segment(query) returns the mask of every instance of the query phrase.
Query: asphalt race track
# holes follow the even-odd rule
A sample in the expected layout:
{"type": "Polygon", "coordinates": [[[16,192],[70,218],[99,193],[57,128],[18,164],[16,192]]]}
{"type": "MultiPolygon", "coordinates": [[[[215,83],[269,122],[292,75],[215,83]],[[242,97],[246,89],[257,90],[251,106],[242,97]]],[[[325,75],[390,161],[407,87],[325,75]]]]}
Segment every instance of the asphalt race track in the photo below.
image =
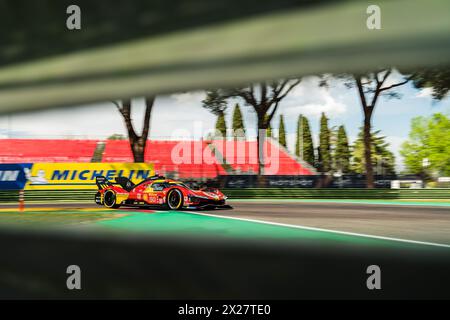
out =
{"type": "Polygon", "coordinates": [[[392,204],[394,205],[377,204],[318,202],[268,202],[259,203],[253,202],[233,202],[232,204],[235,210],[215,213],[221,215],[301,226],[311,227],[388,237],[408,239],[418,241],[425,241],[450,244],[450,206],[418,205],[392,204]]]}
{"type": "MultiPolygon", "coordinates": [[[[410,204],[410,202],[393,202],[388,204],[384,201],[351,201],[347,202],[328,200],[329,201],[313,200],[306,201],[284,200],[235,200],[229,202],[235,209],[227,210],[192,211],[190,212],[201,215],[211,215],[215,217],[230,217],[236,219],[250,220],[257,223],[261,222],[268,223],[281,224],[286,227],[313,228],[325,229],[325,231],[332,231],[401,239],[450,245],[450,203],[446,202],[442,203],[427,202],[410,204]]],[[[26,206],[27,209],[52,207],[62,210],[67,210],[80,208],[97,210],[103,208],[93,204],[60,203],[58,204],[30,204],[26,206]]],[[[138,208],[121,208],[116,212],[141,212],[146,211],[138,208]]],[[[17,205],[0,205],[0,209],[15,208],[17,205]]]]}

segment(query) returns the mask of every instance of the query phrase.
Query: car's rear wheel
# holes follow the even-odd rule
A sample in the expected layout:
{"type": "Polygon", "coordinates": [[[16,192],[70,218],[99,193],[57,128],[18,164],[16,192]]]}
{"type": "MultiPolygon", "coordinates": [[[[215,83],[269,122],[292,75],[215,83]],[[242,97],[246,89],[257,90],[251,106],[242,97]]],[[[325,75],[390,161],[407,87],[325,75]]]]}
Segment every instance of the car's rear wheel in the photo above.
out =
{"type": "Polygon", "coordinates": [[[166,202],[169,209],[174,210],[178,210],[182,207],[183,203],[183,196],[180,190],[176,189],[171,189],[167,195],[166,202]]]}
{"type": "Polygon", "coordinates": [[[119,208],[121,204],[117,204],[116,201],[116,196],[115,192],[111,190],[107,190],[104,194],[104,198],[103,201],[105,206],[109,208],[119,208]]]}

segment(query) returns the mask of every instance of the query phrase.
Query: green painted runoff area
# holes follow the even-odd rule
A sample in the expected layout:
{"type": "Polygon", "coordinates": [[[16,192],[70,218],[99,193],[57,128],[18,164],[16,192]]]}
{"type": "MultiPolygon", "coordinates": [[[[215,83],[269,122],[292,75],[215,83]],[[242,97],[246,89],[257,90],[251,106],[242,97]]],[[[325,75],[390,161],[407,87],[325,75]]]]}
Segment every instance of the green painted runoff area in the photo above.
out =
{"type": "MultiPolygon", "coordinates": [[[[441,247],[412,242],[391,240],[368,236],[347,234],[326,230],[312,230],[305,227],[299,227],[233,219],[225,217],[206,215],[201,213],[172,211],[140,211],[123,209],[119,210],[91,210],[87,209],[75,210],[58,210],[50,211],[42,210],[22,213],[7,210],[0,212],[0,225],[6,227],[49,228],[74,227],[92,231],[98,231],[132,233],[140,233],[150,235],[160,235],[194,237],[206,237],[210,239],[235,239],[289,241],[296,243],[308,243],[318,245],[349,245],[392,248],[399,248],[450,250],[450,248],[445,246],[441,247]]],[[[211,214],[215,212],[207,212],[211,214]]]]}
{"type": "Polygon", "coordinates": [[[115,219],[98,221],[94,225],[111,228],[117,230],[142,232],[151,233],[155,235],[167,234],[172,235],[180,235],[207,236],[217,238],[266,239],[291,240],[296,241],[301,240],[318,241],[322,244],[339,244],[381,246],[388,247],[423,247],[425,245],[360,236],[343,234],[327,231],[313,230],[248,221],[201,215],[185,212],[163,211],[152,213],[127,212],[127,215],[115,219]]]}

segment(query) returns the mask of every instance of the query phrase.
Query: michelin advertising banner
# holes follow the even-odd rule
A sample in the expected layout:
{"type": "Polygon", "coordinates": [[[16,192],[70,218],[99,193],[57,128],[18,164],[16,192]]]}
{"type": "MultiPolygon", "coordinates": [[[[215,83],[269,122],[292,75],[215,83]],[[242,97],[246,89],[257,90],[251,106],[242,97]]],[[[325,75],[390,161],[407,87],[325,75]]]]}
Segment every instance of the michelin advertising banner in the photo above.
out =
{"type": "Polygon", "coordinates": [[[0,189],[50,190],[69,189],[96,189],[95,180],[95,176],[104,176],[108,179],[113,181],[115,177],[121,176],[126,177],[136,183],[150,176],[154,175],[153,165],[146,163],[34,163],[32,164],[0,164],[0,189]]]}

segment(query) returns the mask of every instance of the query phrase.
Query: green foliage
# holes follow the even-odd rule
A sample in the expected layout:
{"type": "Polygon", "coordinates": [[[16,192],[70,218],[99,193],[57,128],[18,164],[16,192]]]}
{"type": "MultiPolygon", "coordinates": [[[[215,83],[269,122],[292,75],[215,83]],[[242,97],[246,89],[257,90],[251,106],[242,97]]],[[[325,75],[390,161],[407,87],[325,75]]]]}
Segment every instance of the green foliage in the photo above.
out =
{"type": "Polygon", "coordinates": [[[314,151],[314,147],[310,128],[309,121],[305,116],[300,115],[298,119],[297,131],[296,148],[296,155],[311,165],[314,165],[315,160],[314,151]]]}
{"type": "Polygon", "coordinates": [[[232,127],[233,129],[233,136],[237,138],[245,138],[245,132],[246,134],[245,127],[243,121],[242,115],[239,104],[236,104],[233,113],[232,127]]]}
{"type": "Polygon", "coordinates": [[[323,112],[320,121],[320,130],[319,139],[318,156],[319,154],[318,161],[319,159],[318,168],[321,172],[329,172],[332,168],[331,146],[330,141],[330,131],[328,127],[328,119],[323,112]]]}
{"type": "Polygon", "coordinates": [[[403,143],[400,153],[404,158],[405,165],[409,173],[419,174],[424,172],[424,170],[430,170],[444,176],[450,176],[450,117],[440,113],[437,113],[429,117],[417,117],[412,120],[411,125],[411,130],[409,134],[409,139],[403,143]],[[429,168],[423,169],[422,162],[426,157],[429,161],[429,168]]]}
{"type": "Polygon", "coordinates": [[[111,136],[107,137],[107,140],[124,140],[127,138],[124,135],[120,134],[112,134],[111,136]]]}
{"type": "Polygon", "coordinates": [[[295,148],[295,154],[297,157],[301,157],[302,139],[301,140],[302,130],[302,115],[300,114],[297,121],[296,141],[295,148]]]}
{"type": "MultiPolygon", "coordinates": [[[[380,131],[376,131],[371,133],[372,166],[374,167],[374,173],[378,175],[386,175],[395,174],[395,155],[388,149],[389,145],[385,140],[386,136],[380,136],[380,131]]],[[[365,174],[366,170],[364,156],[363,127],[361,129],[357,139],[354,144],[352,155],[352,164],[351,169],[356,173],[361,174],[365,174]]]]}
{"type": "Polygon", "coordinates": [[[350,173],[350,149],[347,135],[345,129],[346,128],[342,125],[338,128],[336,144],[334,153],[335,169],[344,173],[350,173]]]}
{"type": "MultiPolygon", "coordinates": [[[[241,99],[245,106],[251,106],[255,112],[257,117],[258,141],[259,139],[259,130],[266,130],[267,137],[272,137],[272,130],[270,123],[279,106],[281,101],[288,95],[290,91],[300,83],[301,79],[284,79],[275,81],[256,83],[250,84],[246,86],[214,90],[208,91],[207,96],[203,101],[203,106],[213,112],[220,115],[220,112],[224,112],[226,108],[226,101],[229,99],[241,99]]],[[[263,172],[263,153],[259,152],[260,144],[258,144],[258,183],[263,183],[263,179],[259,179],[263,172]]]]}
{"type": "Polygon", "coordinates": [[[266,136],[272,138],[272,127],[270,122],[268,122],[269,115],[267,115],[264,117],[264,121],[267,123],[268,121],[267,128],[266,136]]]}
{"type": "Polygon", "coordinates": [[[450,70],[448,67],[444,67],[440,66],[442,67],[424,69],[419,71],[414,72],[412,77],[413,83],[415,87],[420,89],[427,88],[431,89],[433,99],[441,100],[446,97],[447,94],[450,89],[450,70]]]}
{"type": "Polygon", "coordinates": [[[203,105],[204,108],[207,109],[211,112],[217,116],[221,116],[225,111],[227,108],[227,104],[226,97],[220,92],[222,91],[215,89],[217,90],[211,90],[207,91],[205,99],[202,101],[203,105]]]}
{"type": "Polygon", "coordinates": [[[280,115],[279,126],[279,136],[278,138],[280,145],[285,146],[283,147],[287,148],[286,135],[285,127],[284,123],[284,119],[283,115],[280,115]]]}
{"type": "Polygon", "coordinates": [[[216,132],[219,133],[224,139],[227,135],[227,130],[225,118],[225,114],[224,113],[220,113],[222,114],[219,114],[216,123],[216,132]]]}

